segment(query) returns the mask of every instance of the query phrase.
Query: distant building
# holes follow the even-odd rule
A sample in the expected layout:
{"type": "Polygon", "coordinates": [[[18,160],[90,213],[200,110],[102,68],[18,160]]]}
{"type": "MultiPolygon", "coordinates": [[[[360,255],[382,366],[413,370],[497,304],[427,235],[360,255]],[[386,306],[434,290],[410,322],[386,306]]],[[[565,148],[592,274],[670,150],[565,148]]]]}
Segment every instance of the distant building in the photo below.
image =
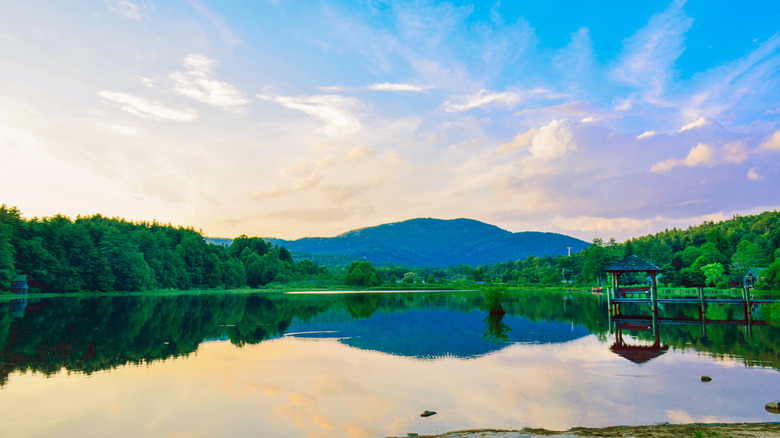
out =
{"type": "Polygon", "coordinates": [[[28,294],[28,287],[26,279],[27,275],[17,275],[12,279],[11,288],[11,292],[14,294],[28,294]]]}
{"type": "Polygon", "coordinates": [[[757,281],[763,281],[764,277],[763,272],[768,268],[764,267],[750,267],[747,272],[743,278],[743,287],[748,289],[752,289],[757,281]]]}

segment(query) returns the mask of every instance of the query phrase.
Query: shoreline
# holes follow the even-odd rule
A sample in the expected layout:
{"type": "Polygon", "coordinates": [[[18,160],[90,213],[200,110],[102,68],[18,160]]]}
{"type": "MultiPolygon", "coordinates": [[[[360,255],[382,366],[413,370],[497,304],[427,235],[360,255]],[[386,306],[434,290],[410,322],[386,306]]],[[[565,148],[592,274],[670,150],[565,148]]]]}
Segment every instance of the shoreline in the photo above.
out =
{"type": "Polygon", "coordinates": [[[519,430],[494,430],[490,429],[455,431],[434,435],[421,435],[407,434],[407,436],[414,436],[420,438],[594,438],[621,437],[644,438],[702,438],[706,437],[721,438],[780,438],[780,422],[772,423],[714,423],[668,424],[640,426],[612,426],[600,428],[593,428],[575,427],[565,431],[553,431],[544,429],[526,428],[519,430]]]}

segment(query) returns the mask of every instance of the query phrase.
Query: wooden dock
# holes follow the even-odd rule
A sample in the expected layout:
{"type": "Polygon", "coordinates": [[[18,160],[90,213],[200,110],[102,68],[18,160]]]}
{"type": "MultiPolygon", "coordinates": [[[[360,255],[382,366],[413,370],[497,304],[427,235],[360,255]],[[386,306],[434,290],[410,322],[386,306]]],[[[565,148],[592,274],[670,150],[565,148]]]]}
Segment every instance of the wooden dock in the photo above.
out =
{"type": "Polygon", "coordinates": [[[753,316],[753,309],[755,305],[775,303],[777,299],[756,299],[751,296],[749,289],[743,289],[741,298],[710,298],[705,296],[703,287],[698,288],[698,298],[657,298],[657,288],[654,286],[642,287],[643,291],[639,291],[637,287],[626,288],[612,287],[607,291],[608,299],[610,332],[622,333],[622,329],[651,331],[658,336],[659,331],[658,327],[662,325],[700,325],[703,337],[707,335],[707,326],[742,326],[746,328],[748,337],[752,337],[752,326],[759,326],[770,325],[767,321],[755,320],[753,316]],[[740,319],[720,320],[706,318],[706,308],[707,304],[715,304],[738,305],[744,308],[744,318],[740,319]],[[699,318],[665,317],[658,317],[658,306],[664,304],[697,304],[699,309],[699,318]],[[649,304],[650,315],[626,315],[622,313],[621,304],[649,304]],[[626,294],[634,295],[639,294],[643,297],[625,297],[626,294]]]}
{"type": "Polygon", "coordinates": [[[747,289],[742,289],[742,293],[740,298],[722,298],[706,297],[704,294],[704,288],[698,287],[698,298],[658,298],[656,285],[638,288],[634,287],[620,288],[622,287],[610,287],[607,292],[610,311],[614,314],[620,314],[620,304],[632,303],[637,304],[649,304],[653,311],[657,311],[658,305],[669,304],[697,304],[703,309],[709,304],[725,304],[740,305],[750,308],[754,305],[775,303],[777,299],[756,299],[750,295],[751,290],[747,289]],[[626,295],[644,295],[639,297],[631,296],[626,295]]]}

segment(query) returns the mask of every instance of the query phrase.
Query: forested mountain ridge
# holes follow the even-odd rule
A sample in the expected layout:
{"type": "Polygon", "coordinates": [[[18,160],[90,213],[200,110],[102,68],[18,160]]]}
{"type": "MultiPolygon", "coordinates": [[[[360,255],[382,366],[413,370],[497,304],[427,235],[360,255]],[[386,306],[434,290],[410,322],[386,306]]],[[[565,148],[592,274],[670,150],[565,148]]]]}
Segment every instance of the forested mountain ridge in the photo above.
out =
{"type": "Polygon", "coordinates": [[[272,243],[286,247],[294,256],[319,255],[327,254],[355,260],[367,260],[374,263],[419,266],[445,267],[464,264],[474,266],[510,260],[520,260],[531,256],[566,255],[570,246],[572,253],[585,249],[589,244],[582,240],[556,233],[528,232],[513,233],[492,225],[469,219],[458,219],[448,220],[425,218],[420,218],[354,230],[330,238],[309,237],[291,241],[271,238],[267,239],[272,243]]]}
{"type": "MultiPolygon", "coordinates": [[[[511,260],[470,268],[460,266],[456,269],[447,269],[445,273],[454,272],[476,281],[482,280],[514,285],[530,284],[559,285],[563,282],[589,286],[609,284],[603,269],[632,253],[665,269],[659,280],[664,285],[672,287],[704,285],[724,288],[738,286],[750,267],[764,268],[756,284],[758,288],[780,289],[780,211],[767,211],[756,215],[746,216],[735,215],[732,219],[719,222],[709,221],[683,229],[669,229],[650,235],[630,239],[622,244],[611,238],[607,241],[597,238],[586,248],[569,256],[531,256],[521,260],[511,260]]],[[[624,276],[621,281],[646,282],[646,275],[639,274],[624,276]]]]}

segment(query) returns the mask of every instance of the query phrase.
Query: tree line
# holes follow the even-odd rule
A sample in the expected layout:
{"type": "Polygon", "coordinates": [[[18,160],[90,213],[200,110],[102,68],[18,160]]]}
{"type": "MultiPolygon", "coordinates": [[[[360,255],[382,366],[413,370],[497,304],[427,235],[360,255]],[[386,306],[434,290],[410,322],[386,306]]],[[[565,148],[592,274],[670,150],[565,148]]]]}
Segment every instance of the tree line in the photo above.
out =
{"type": "Polygon", "coordinates": [[[287,283],[293,281],[317,280],[330,277],[329,271],[306,260],[296,263],[288,251],[257,237],[238,236],[230,246],[207,244],[201,233],[192,228],[176,227],[155,222],[135,222],[96,215],[71,219],[61,215],[39,219],[24,219],[16,208],[9,208],[4,205],[0,207],[0,289],[8,291],[12,278],[18,274],[26,274],[31,289],[46,292],[111,291],[140,291],[154,289],[233,288],[262,286],[274,282],[287,283]]]}
{"type": "MultiPolygon", "coordinates": [[[[593,286],[608,284],[603,268],[633,254],[664,268],[660,283],[672,287],[703,285],[722,287],[737,286],[750,266],[767,268],[757,286],[767,288],[780,286],[780,213],[774,210],[751,216],[737,216],[722,222],[708,222],[685,229],[671,229],[619,243],[613,239],[594,239],[588,248],[570,255],[535,257],[480,266],[459,265],[445,268],[377,265],[363,259],[331,270],[307,260],[295,261],[288,250],[257,237],[239,236],[228,245],[208,244],[201,233],[190,227],[177,227],[156,222],[136,222],[96,215],[71,219],[61,215],[39,219],[25,219],[17,209],[1,205],[0,210],[0,290],[8,290],[15,274],[26,274],[32,289],[47,292],[105,291],[138,291],[154,289],[233,288],[265,286],[272,283],[314,287],[446,287],[469,288],[484,283],[502,283],[512,286],[532,285],[547,286],[570,284],[593,286]]],[[[647,278],[637,274],[622,280],[644,283],[647,278]]]]}

